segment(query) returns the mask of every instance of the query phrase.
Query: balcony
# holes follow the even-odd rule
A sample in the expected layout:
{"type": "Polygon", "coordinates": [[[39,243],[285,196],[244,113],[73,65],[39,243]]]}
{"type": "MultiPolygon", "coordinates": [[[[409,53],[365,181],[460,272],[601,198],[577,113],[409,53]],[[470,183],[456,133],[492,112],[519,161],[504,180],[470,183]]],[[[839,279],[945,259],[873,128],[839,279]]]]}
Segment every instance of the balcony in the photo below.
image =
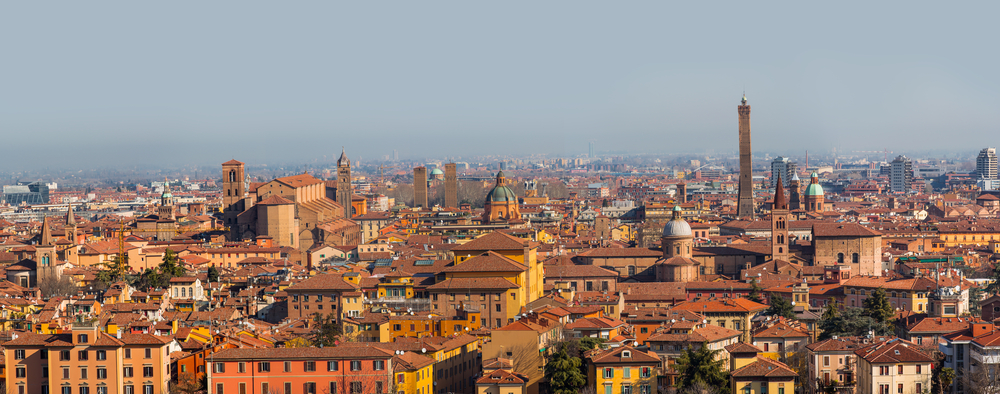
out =
{"type": "Polygon", "coordinates": [[[384,305],[388,307],[399,308],[405,308],[410,309],[415,312],[420,311],[429,311],[431,307],[430,299],[424,298],[389,297],[378,297],[380,298],[366,299],[363,303],[373,305],[384,305]]]}

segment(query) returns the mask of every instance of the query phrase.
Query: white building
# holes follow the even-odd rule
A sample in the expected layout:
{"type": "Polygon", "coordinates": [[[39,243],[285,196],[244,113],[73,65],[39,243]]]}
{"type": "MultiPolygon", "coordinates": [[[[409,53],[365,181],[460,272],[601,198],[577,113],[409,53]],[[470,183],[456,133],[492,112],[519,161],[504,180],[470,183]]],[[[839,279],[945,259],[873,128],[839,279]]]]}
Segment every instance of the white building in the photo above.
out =
{"type": "Polygon", "coordinates": [[[913,172],[912,161],[905,156],[901,155],[891,162],[890,183],[890,191],[894,193],[908,193],[911,189],[913,177],[913,172]]]}

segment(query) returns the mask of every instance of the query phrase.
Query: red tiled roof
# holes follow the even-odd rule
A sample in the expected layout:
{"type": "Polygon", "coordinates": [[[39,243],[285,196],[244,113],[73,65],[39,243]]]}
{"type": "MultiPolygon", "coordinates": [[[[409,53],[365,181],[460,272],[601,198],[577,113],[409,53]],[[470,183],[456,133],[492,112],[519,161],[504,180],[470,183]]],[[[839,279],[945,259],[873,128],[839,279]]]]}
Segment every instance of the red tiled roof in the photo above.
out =
{"type": "Polygon", "coordinates": [[[453,266],[445,268],[442,272],[522,272],[526,270],[526,266],[514,260],[492,251],[489,251],[481,255],[471,258],[453,266]]]}
{"type": "Polygon", "coordinates": [[[529,241],[507,234],[500,232],[491,232],[467,243],[454,247],[452,251],[474,251],[497,250],[523,250],[525,241],[529,243],[529,248],[537,247],[538,243],[529,241]]]}

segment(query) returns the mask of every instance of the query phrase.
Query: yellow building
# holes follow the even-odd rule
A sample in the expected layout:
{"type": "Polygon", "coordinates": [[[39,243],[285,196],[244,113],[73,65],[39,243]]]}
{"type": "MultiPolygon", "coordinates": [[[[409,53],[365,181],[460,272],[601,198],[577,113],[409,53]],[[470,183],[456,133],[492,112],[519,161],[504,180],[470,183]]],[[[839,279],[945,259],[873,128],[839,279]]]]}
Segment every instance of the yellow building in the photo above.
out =
{"type": "Polygon", "coordinates": [[[621,393],[652,394],[657,386],[657,368],[660,364],[660,360],[655,353],[642,351],[630,346],[623,346],[607,350],[595,349],[588,356],[589,361],[588,386],[596,388],[597,393],[621,393]]]}
{"type": "Polygon", "coordinates": [[[783,363],[760,355],[761,349],[746,343],[739,342],[725,347],[730,355],[730,375],[731,393],[736,394],[794,394],[794,380],[799,376],[796,372],[783,363]]]}
{"type": "Polygon", "coordinates": [[[395,375],[395,393],[412,394],[432,394],[434,383],[434,366],[435,360],[429,357],[412,352],[404,352],[403,354],[395,356],[393,360],[393,367],[395,375]]]}
{"type": "Polygon", "coordinates": [[[457,266],[474,257],[490,252],[496,253],[525,266],[526,272],[523,278],[524,285],[518,285],[524,287],[526,296],[525,304],[531,302],[544,295],[543,283],[544,279],[543,269],[537,259],[538,243],[526,240],[500,232],[491,232],[452,249],[455,256],[455,265],[457,266]]]}

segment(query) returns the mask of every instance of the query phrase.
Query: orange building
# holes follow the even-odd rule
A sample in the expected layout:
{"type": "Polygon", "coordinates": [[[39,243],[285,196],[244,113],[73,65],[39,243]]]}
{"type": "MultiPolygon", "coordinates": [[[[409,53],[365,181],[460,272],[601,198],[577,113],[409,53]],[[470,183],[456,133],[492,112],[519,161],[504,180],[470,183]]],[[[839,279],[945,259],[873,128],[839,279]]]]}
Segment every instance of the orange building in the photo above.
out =
{"type": "Polygon", "coordinates": [[[25,333],[17,333],[13,340],[4,343],[6,364],[13,374],[8,374],[7,385],[9,392],[20,394],[47,394],[52,393],[75,394],[167,394],[170,377],[169,366],[168,339],[148,334],[122,334],[116,337],[101,332],[96,324],[76,323],[70,333],[45,335],[25,333]]]}
{"type": "Polygon", "coordinates": [[[209,360],[211,365],[208,381],[209,394],[278,393],[291,394],[370,394],[395,392],[393,382],[393,352],[370,345],[341,347],[309,348],[230,349],[219,351],[209,360]]]}

